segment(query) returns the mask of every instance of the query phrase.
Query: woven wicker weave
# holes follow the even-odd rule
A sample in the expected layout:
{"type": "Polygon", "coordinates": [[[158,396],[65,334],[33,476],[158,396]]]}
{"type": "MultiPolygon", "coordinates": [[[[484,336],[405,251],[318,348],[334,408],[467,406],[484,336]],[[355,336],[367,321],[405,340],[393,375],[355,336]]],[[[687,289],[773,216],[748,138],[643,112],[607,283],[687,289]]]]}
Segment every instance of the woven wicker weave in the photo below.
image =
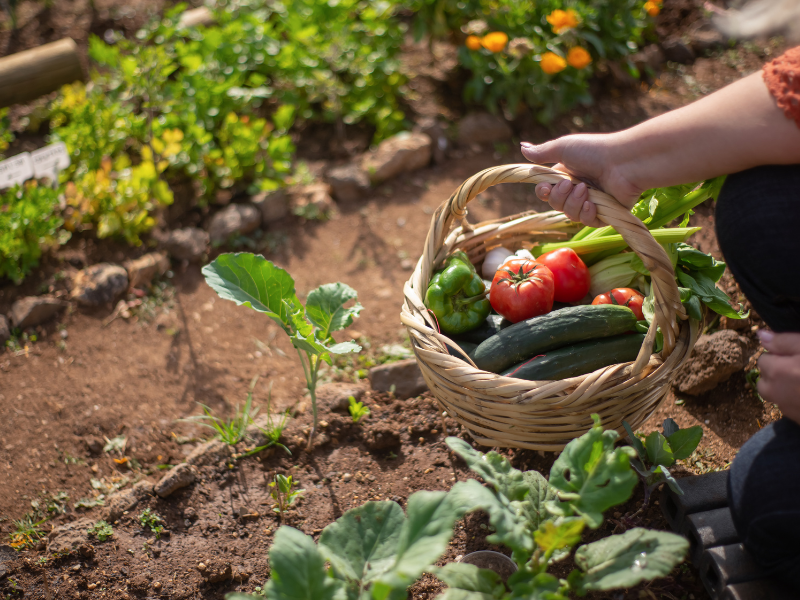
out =
{"type": "Polygon", "coordinates": [[[600,414],[604,427],[622,431],[623,418],[635,428],[649,417],[666,394],[678,368],[687,360],[698,335],[698,322],[688,318],[682,305],[669,257],[640,220],[619,204],[614,198],[598,190],[588,190],[600,220],[614,227],[650,270],[655,302],[655,317],[636,362],[609,366],[588,374],[559,381],[527,381],[478,370],[468,357],[460,358],[449,355],[446,345],[457,348],[446,336],[438,333],[435,321],[424,306],[423,299],[431,277],[447,255],[458,249],[466,251],[475,264],[479,264],[488,250],[499,245],[516,249],[524,242],[563,239],[576,230],[576,225],[560,212],[528,213],[470,226],[466,220],[466,205],[485,189],[500,183],[555,183],[570,176],[546,167],[527,164],[492,167],[468,179],[434,214],[422,256],[404,288],[405,299],[400,318],[411,336],[412,346],[426,382],[445,410],[468,429],[473,438],[482,445],[556,451],[591,427],[591,413],[600,414]],[[662,329],[664,340],[663,352],[651,355],[657,325],[662,329]]]}

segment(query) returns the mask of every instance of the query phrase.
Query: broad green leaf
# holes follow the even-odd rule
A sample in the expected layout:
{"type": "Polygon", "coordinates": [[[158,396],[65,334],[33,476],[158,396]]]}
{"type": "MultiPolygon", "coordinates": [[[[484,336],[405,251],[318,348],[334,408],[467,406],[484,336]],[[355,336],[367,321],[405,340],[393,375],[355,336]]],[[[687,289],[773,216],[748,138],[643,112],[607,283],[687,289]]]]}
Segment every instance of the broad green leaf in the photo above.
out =
{"type": "Polygon", "coordinates": [[[630,497],[637,482],[637,477],[630,467],[630,458],[636,457],[636,452],[630,447],[613,448],[619,434],[612,430],[603,431],[597,416],[593,415],[596,424],[590,431],[569,443],[555,462],[550,473],[549,484],[557,490],[561,503],[549,502],[547,506],[549,511],[562,516],[570,516],[573,511],[585,518],[589,527],[596,528],[602,524],[604,511],[613,506],[623,503],[630,497]]]}
{"type": "Polygon", "coordinates": [[[369,502],[348,512],[324,529],[319,540],[319,548],[322,554],[329,562],[338,576],[350,582],[371,582],[376,575],[389,569],[396,561],[401,532],[406,520],[402,510],[397,503],[389,501],[369,502]]]}
{"type": "Polygon", "coordinates": [[[728,297],[723,291],[716,287],[714,280],[701,271],[696,271],[686,272],[681,268],[677,268],[676,274],[681,285],[691,290],[707,306],[712,310],[723,316],[736,319],[745,318],[750,312],[738,311],[731,307],[728,297]]]}
{"type": "Polygon", "coordinates": [[[501,600],[505,594],[505,588],[497,573],[491,570],[478,568],[474,565],[462,563],[450,563],[433,569],[433,574],[448,585],[448,589],[435,600],[501,600]]]}
{"type": "Polygon", "coordinates": [[[635,528],[621,535],[613,535],[587,545],[582,546],[575,552],[575,564],[586,573],[582,583],[583,590],[606,590],[632,587],[643,581],[665,576],[683,560],[689,546],[688,541],[681,536],[672,533],[635,528]]]}
{"type": "Polygon", "coordinates": [[[546,553],[566,548],[570,548],[580,542],[581,536],[586,522],[582,518],[570,517],[560,519],[558,523],[551,521],[545,521],[539,529],[534,534],[534,540],[541,550],[546,553]]]}
{"type": "Polygon", "coordinates": [[[342,582],[328,576],[322,555],[314,543],[312,538],[293,528],[284,526],[277,530],[274,542],[269,552],[271,576],[264,589],[266,597],[270,600],[334,600],[343,588],[342,582]]]}
{"type": "Polygon", "coordinates": [[[680,429],[676,422],[672,418],[668,418],[664,420],[662,428],[663,428],[663,434],[667,439],[674,433],[680,430],[680,429]]]}
{"type": "Polygon", "coordinates": [[[354,342],[351,341],[347,342],[343,342],[331,345],[325,347],[328,352],[335,354],[345,354],[353,352],[358,352],[361,350],[361,346],[354,342]]]}
{"type": "Polygon", "coordinates": [[[488,513],[490,522],[496,532],[486,538],[488,542],[493,543],[504,544],[512,550],[514,560],[519,564],[527,561],[533,551],[533,545],[532,532],[529,528],[529,523],[525,515],[509,502],[506,497],[490,490],[480,484],[475,480],[455,483],[449,494],[461,502],[463,506],[469,506],[468,511],[481,509],[488,513]]]}
{"type": "Polygon", "coordinates": [[[645,441],[645,447],[647,451],[649,462],[654,465],[659,465],[668,467],[674,464],[675,460],[673,453],[667,440],[660,432],[652,432],[647,437],[645,441]]]}
{"type": "Polygon", "coordinates": [[[523,473],[523,480],[527,487],[528,492],[523,500],[519,501],[513,501],[510,503],[513,509],[527,520],[529,529],[532,532],[538,529],[543,521],[549,517],[545,506],[546,502],[556,500],[557,496],[555,489],[550,486],[545,478],[538,471],[528,471],[523,473]]]}
{"type": "Polygon", "coordinates": [[[699,444],[703,435],[703,431],[701,426],[697,425],[689,428],[679,430],[666,437],[672,450],[673,455],[676,460],[689,458],[699,444]]]}
{"type": "Polygon", "coordinates": [[[646,451],[644,446],[640,439],[636,436],[632,429],[630,425],[627,421],[623,420],[623,426],[625,430],[628,435],[628,438],[632,446],[636,451],[639,458],[643,463],[646,459],[646,451]]]}
{"type": "Polygon", "coordinates": [[[710,255],[706,254],[686,243],[679,243],[677,245],[678,263],[690,270],[697,271],[701,271],[707,276],[715,282],[718,281],[724,272],[726,265],[723,261],[718,261],[710,255]]]}
{"type": "Polygon", "coordinates": [[[504,495],[509,501],[522,500],[528,491],[522,472],[512,467],[508,459],[493,451],[486,454],[481,453],[472,448],[466,441],[456,437],[447,437],[446,442],[449,448],[466,462],[467,466],[495,488],[495,490],[504,495]]]}
{"type": "Polygon", "coordinates": [[[221,254],[211,263],[203,267],[202,271],[208,284],[220,297],[265,313],[279,323],[289,333],[290,313],[288,307],[300,308],[301,304],[296,295],[294,281],[288,273],[261,256],[249,253],[221,254]]]}
{"type": "Polygon", "coordinates": [[[654,474],[660,475],[667,484],[670,489],[678,495],[682,496],[684,493],[675,479],[666,467],[661,466],[657,466],[654,471],[654,474]]]}
{"type": "Polygon", "coordinates": [[[512,594],[506,600],[568,600],[567,597],[559,593],[561,586],[559,579],[552,575],[547,573],[541,573],[535,576],[530,570],[520,570],[511,576],[507,582],[512,594]]]}
{"type": "Polygon", "coordinates": [[[642,312],[644,317],[647,322],[648,326],[653,322],[655,316],[654,301],[655,303],[654,294],[654,288],[651,288],[649,295],[645,297],[642,306],[642,312]]]}
{"type": "Polygon", "coordinates": [[[318,329],[320,339],[327,339],[333,331],[338,331],[350,326],[363,308],[357,301],[352,308],[345,308],[344,304],[357,298],[357,292],[344,283],[332,283],[320,286],[309,293],[306,302],[306,313],[309,319],[318,329]]]}

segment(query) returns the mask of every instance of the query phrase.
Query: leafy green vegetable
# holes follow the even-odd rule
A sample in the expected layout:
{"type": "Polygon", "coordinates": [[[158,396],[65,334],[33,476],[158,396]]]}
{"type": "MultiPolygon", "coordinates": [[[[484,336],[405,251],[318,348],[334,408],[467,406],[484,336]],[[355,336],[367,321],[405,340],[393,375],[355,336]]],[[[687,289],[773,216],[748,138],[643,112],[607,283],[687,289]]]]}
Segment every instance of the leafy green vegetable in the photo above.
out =
{"type": "Polygon", "coordinates": [[[342,283],[324,285],[309,293],[307,307],[303,307],[296,294],[294,281],[288,273],[261,256],[248,253],[222,254],[202,269],[208,285],[223,298],[264,313],[278,323],[289,336],[298,353],[305,375],[307,388],[311,397],[314,424],[309,436],[309,448],[318,424],[318,415],[316,399],[316,388],[321,362],[331,363],[331,354],[343,354],[360,351],[361,347],[353,342],[336,343],[332,336],[333,332],[349,326],[363,308],[357,301],[351,308],[345,308],[343,304],[358,299],[355,290],[342,283]]]}
{"type": "Polygon", "coordinates": [[[493,570],[481,569],[471,564],[459,563],[450,563],[434,569],[434,574],[449,587],[437,600],[500,600],[506,595],[506,589],[499,577],[493,570]]]}

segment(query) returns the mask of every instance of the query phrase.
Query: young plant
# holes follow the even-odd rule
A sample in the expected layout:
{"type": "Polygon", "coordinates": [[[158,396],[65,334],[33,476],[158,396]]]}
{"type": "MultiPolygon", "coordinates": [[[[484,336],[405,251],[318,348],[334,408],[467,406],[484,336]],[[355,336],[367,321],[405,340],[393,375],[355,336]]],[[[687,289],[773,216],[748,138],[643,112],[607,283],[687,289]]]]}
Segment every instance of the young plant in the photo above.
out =
{"type": "Polygon", "coordinates": [[[197,415],[179,420],[189,422],[195,422],[216,432],[218,438],[230,446],[234,446],[243,440],[246,435],[246,430],[260,409],[251,407],[253,399],[252,392],[258,379],[256,376],[251,383],[243,410],[237,404],[234,416],[230,419],[224,419],[213,414],[213,410],[206,405],[200,404],[203,409],[204,415],[197,415]]]}
{"type": "Polygon", "coordinates": [[[163,520],[160,515],[148,508],[146,508],[139,514],[138,518],[141,528],[148,529],[156,535],[156,539],[160,539],[160,535],[164,531],[163,520]]]}
{"type": "Polygon", "coordinates": [[[703,431],[700,425],[681,430],[673,419],[667,417],[663,424],[663,435],[656,431],[650,433],[645,439],[644,443],[636,436],[627,422],[623,420],[623,425],[628,435],[628,439],[636,452],[637,457],[630,462],[645,486],[645,496],[643,505],[640,511],[648,505],[652,492],[665,482],[676,494],[683,495],[683,491],[671,474],[668,468],[674,465],[677,460],[686,459],[694,452],[702,438],[703,431]]]}
{"type": "Polygon", "coordinates": [[[20,519],[12,521],[15,530],[10,534],[10,546],[17,550],[28,548],[32,548],[44,537],[45,533],[40,527],[47,519],[47,517],[35,522],[29,513],[20,519]]]}
{"type": "MultiPolygon", "coordinates": [[[[301,600],[347,598],[398,600],[407,598],[407,588],[425,572],[431,572],[450,586],[437,600],[567,600],[569,594],[584,595],[589,592],[633,587],[641,582],[667,575],[684,558],[689,542],[675,534],[638,528],[578,547],[574,555],[576,567],[564,580],[546,572],[551,565],[569,555],[572,548],[580,542],[584,527],[597,528],[602,524],[604,511],[628,500],[637,482],[628,460],[636,454],[630,447],[614,448],[618,435],[613,431],[603,431],[596,416],[594,428],[568,445],[552,467],[549,481],[536,471],[520,472],[496,451],[483,455],[459,438],[447,437],[447,443],[492,489],[470,480],[457,483],[449,492],[418,492],[409,497],[406,516],[398,504],[388,501],[370,502],[351,510],[323,530],[317,546],[310,537],[290,527],[280,527],[270,550],[271,577],[262,590],[269,600],[301,600]],[[455,521],[477,508],[487,512],[495,532],[487,541],[508,546],[518,569],[504,585],[495,572],[460,563],[434,567],[452,537],[455,521]]],[[[257,596],[235,593],[226,595],[227,600],[256,600],[257,596]]]]}
{"type": "Polygon", "coordinates": [[[370,415],[370,409],[363,402],[359,402],[355,400],[354,396],[348,396],[349,405],[348,410],[349,410],[353,423],[359,423],[364,418],[370,415]]]}
{"type": "Polygon", "coordinates": [[[275,505],[273,511],[279,514],[282,523],[284,519],[284,514],[296,501],[300,499],[305,491],[304,489],[291,489],[298,484],[290,474],[288,477],[281,474],[276,474],[274,481],[268,484],[272,489],[269,494],[275,501],[275,505]]]}
{"type": "Polygon", "coordinates": [[[111,525],[104,520],[100,520],[87,530],[88,534],[96,537],[102,543],[113,536],[113,529],[111,525]]]}
{"type": "Polygon", "coordinates": [[[207,283],[221,297],[264,313],[278,323],[289,337],[299,356],[312,404],[313,420],[307,447],[311,448],[318,423],[316,389],[320,368],[323,363],[331,364],[333,355],[360,351],[361,347],[353,342],[336,343],[331,333],[349,327],[363,308],[357,301],[357,292],[343,283],[325,284],[308,293],[305,308],[301,303],[295,291],[295,283],[289,273],[260,256],[249,253],[222,254],[202,269],[207,283]],[[349,301],[354,301],[352,308],[344,308],[349,301]]]}
{"type": "Polygon", "coordinates": [[[243,456],[248,456],[259,452],[273,446],[278,446],[291,455],[291,451],[279,441],[290,417],[289,416],[288,410],[281,414],[277,419],[271,409],[271,403],[272,381],[269,388],[266,413],[266,418],[261,424],[254,423],[266,440],[266,444],[260,446],[244,453],[243,456]]]}

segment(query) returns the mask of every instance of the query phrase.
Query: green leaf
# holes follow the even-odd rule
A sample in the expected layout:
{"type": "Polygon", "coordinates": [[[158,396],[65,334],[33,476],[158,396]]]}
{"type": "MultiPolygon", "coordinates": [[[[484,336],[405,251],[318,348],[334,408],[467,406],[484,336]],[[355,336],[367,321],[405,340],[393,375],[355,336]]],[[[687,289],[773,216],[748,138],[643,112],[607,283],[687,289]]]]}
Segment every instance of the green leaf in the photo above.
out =
{"type": "Polygon", "coordinates": [[[566,548],[570,548],[580,542],[581,536],[586,522],[582,518],[570,517],[560,519],[558,523],[551,521],[545,521],[541,526],[534,534],[534,539],[536,543],[543,552],[549,553],[566,548]]]}
{"type": "Polygon", "coordinates": [[[634,255],[630,262],[630,268],[638,273],[646,276],[650,276],[650,272],[644,264],[642,260],[638,255],[634,255]]]}
{"type": "Polygon", "coordinates": [[[468,467],[482,478],[510,501],[522,500],[529,490],[523,477],[523,473],[512,467],[510,461],[496,452],[492,451],[484,455],[474,449],[465,441],[456,437],[448,437],[445,441],[449,448],[466,462],[468,467]]]}
{"type": "Polygon", "coordinates": [[[613,506],[623,503],[630,497],[637,482],[637,477],[630,467],[630,459],[637,454],[631,447],[613,448],[619,434],[612,430],[603,431],[597,416],[593,415],[595,426],[587,433],[569,443],[555,462],[550,473],[549,484],[557,490],[561,504],[547,503],[548,510],[556,515],[569,516],[574,512],[584,517],[591,528],[597,528],[602,524],[604,511],[613,506]]]}
{"type": "Polygon", "coordinates": [[[709,277],[701,271],[686,272],[680,267],[676,272],[678,279],[682,286],[691,290],[707,306],[712,310],[723,316],[730,318],[738,319],[745,318],[750,312],[738,311],[731,307],[727,295],[721,290],[716,287],[714,280],[709,277]]]}
{"type": "Polygon", "coordinates": [[[652,324],[655,316],[654,303],[654,289],[655,288],[651,287],[650,293],[646,296],[643,302],[642,307],[642,312],[644,317],[647,322],[648,326],[652,324]]]}
{"type": "Polygon", "coordinates": [[[668,438],[674,433],[680,430],[680,429],[676,422],[672,418],[668,418],[664,420],[662,428],[663,428],[663,432],[664,436],[668,438]]]}
{"type": "Polygon", "coordinates": [[[647,455],[650,463],[654,465],[660,465],[668,467],[674,464],[675,460],[673,453],[667,440],[660,432],[651,432],[645,440],[645,447],[647,451],[647,455]]]}
{"type": "Polygon", "coordinates": [[[706,254],[686,243],[677,244],[678,263],[690,270],[695,271],[701,271],[714,282],[718,281],[724,272],[727,263],[717,260],[710,255],[706,254]]]}
{"type": "Polygon", "coordinates": [[[654,474],[660,475],[667,484],[672,491],[681,496],[685,494],[675,479],[666,467],[661,466],[657,466],[654,471],[654,474]]]}
{"type": "Polygon", "coordinates": [[[508,579],[508,585],[511,590],[511,595],[507,597],[507,600],[570,600],[558,592],[561,588],[561,583],[557,577],[547,573],[542,573],[535,575],[527,569],[517,571],[508,579]]]}
{"type": "Polygon", "coordinates": [[[310,292],[306,301],[306,314],[313,325],[319,329],[319,337],[326,340],[334,331],[338,331],[350,326],[363,308],[357,301],[352,308],[344,308],[344,304],[357,298],[357,292],[349,286],[343,283],[333,283],[323,285],[310,292]]]}
{"type": "Polygon", "coordinates": [[[623,420],[623,426],[625,430],[628,435],[628,438],[633,448],[635,449],[638,456],[641,461],[644,462],[647,456],[645,448],[643,444],[639,438],[635,435],[630,425],[627,421],[623,420]]]}
{"type": "Polygon", "coordinates": [[[237,304],[247,306],[264,313],[276,321],[289,333],[290,329],[290,308],[301,309],[301,304],[296,295],[294,281],[288,273],[261,256],[250,253],[239,253],[235,254],[222,254],[211,263],[203,267],[202,272],[208,284],[221,298],[233,301],[237,304]]]}
{"type": "Polygon", "coordinates": [[[668,441],[675,459],[686,459],[692,454],[699,444],[703,435],[703,431],[701,426],[697,425],[689,428],[679,430],[666,437],[668,441]]]}
{"type": "Polygon", "coordinates": [[[274,542],[269,552],[271,571],[271,577],[265,586],[265,595],[270,600],[332,600],[342,591],[343,583],[329,577],[325,568],[324,559],[314,543],[312,538],[293,528],[284,526],[277,530],[274,542]]]}
{"type": "Polygon", "coordinates": [[[613,535],[579,548],[575,554],[575,564],[586,573],[582,583],[582,591],[595,590],[606,590],[632,587],[643,581],[665,576],[682,561],[689,547],[688,541],[682,537],[672,533],[635,528],[621,535],[613,535]]]}
{"type": "Polygon", "coordinates": [[[491,570],[478,568],[474,565],[463,563],[450,563],[433,569],[433,574],[447,584],[449,588],[441,595],[435,600],[501,600],[505,594],[505,588],[497,573],[491,570]]]}
{"type": "Polygon", "coordinates": [[[528,526],[531,532],[537,530],[545,519],[549,518],[546,508],[546,503],[557,499],[557,494],[555,489],[550,486],[545,478],[538,471],[528,471],[523,473],[523,480],[527,487],[528,492],[523,500],[519,501],[512,501],[510,504],[517,514],[521,515],[527,520],[528,526]]]}

